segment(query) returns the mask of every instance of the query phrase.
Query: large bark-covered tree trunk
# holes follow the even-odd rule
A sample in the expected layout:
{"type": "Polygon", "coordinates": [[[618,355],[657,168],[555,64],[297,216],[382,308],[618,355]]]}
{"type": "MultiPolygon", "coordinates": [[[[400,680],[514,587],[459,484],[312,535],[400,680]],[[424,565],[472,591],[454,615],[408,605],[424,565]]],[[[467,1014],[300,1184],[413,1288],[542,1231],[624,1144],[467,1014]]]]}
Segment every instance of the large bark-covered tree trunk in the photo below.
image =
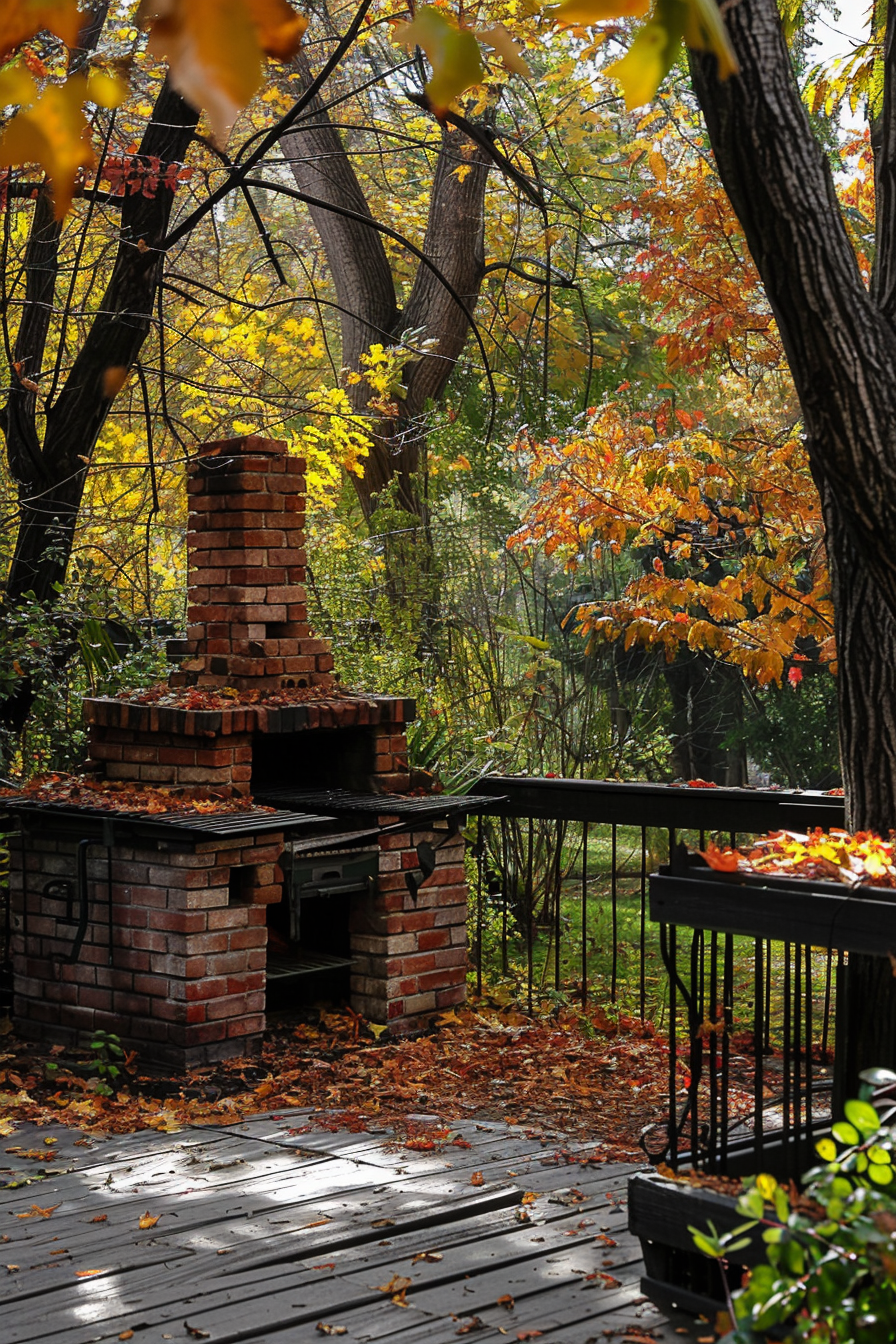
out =
{"type": "MultiPolygon", "coordinates": [[[[125,371],[131,370],[151,326],[153,309],[165,257],[160,247],[170,220],[174,194],[160,185],[154,195],[132,194],[121,199],[120,238],[105,294],[53,405],[44,404],[43,436],[39,432],[38,399],[58,273],[59,229],[46,191],[37,196],[25,255],[26,289],[24,310],[16,338],[10,390],[0,416],[10,470],[18,488],[19,519],[14,553],[6,581],[1,616],[14,625],[16,607],[28,593],[41,602],[54,602],[65,576],[93,451],[125,371]]],[[[199,116],[167,83],[162,86],[138,153],[163,165],[184,162],[199,116]]],[[[31,684],[22,679],[14,694],[0,703],[0,726],[15,735],[21,731],[32,703],[31,684]]]]}
{"type": "MultiPolygon", "coordinates": [[[[364,381],[346,388],[354,410],[366,421],[372,444],[362,476],[352,478],[366,518],[371,519],[379,498],[391,489],[394,504],[426,522],[426,502],[418,480],[426,444],[426,408],[441,398],[471,329],[468,315],[475,306],[485,274],[484,241],[486,183],[491,162],[484,150],[451,126],[443,127],[434,173],[423,253],[431,265],[419,262],[405,306],[399,307],[396,285],[382,239],[342,138],[318,95],[298,127],[280,141],[300,191],[327,205],[310,205],[310,213],[322,243],[339,303],[343,367],[363,372],[361,357],[373,343],[397,344],[405,332],[420,331],[419,339],[438,342],[430,354],[406,366],[406,394],[395,417],[373,418],[368,405],[372,391],[364,381]]],[[[295,62],[305,88],[312,82],[312,72],[303,52],[295,62]]]]}
{"type": "MultiPolygon", "coordinates": [[[[774,0],[739,0],[724,16],[741,65],[741,74],[723,83],[717,80],[714,58],[692,55],[692,73],[723,183],[740,221],[778,323],[801,404],[811,464],[822,497],[835,600],[842,765],[851,827],[886,832],[896,827],[896,477],[896,217],[896,127],[893,50],[896,5],[888,13],[885,106],[875,132],[878,245],[871,293],[866,292],[844,227],[825,155],[814,139],[797,90],[774,0]]],[[[849,1091],[861,1067],[896,1063],[896,984],[886,958],[850,957],[838,1036],[849,1091]]]]}
{"type": "MultiPolygon", "coordinates": [[[[25,312],[16,343],[16,361],[22,372],[14,374],[7,404],[0,416],[11,470],[19,486],[20,523],[14,556],[6,584],[6,603],[14,603],[30,590],[40,600],[48,600],[64,577],[91,456],[114,397],[106,381],[108,369],[130,370],[148,333],[164,257],[158,246],[166,234],[174,194],[161,186],[151,198],[140,193],[124,197],[121,209],[121,237],[106,292],[55,403],[47,411],[42,444],[36,426],[37,395],[32,386],[40,375],[48,326],[40,317],[43,302],[51,301],[55,287],[57,226],[47,223],[45,198],[38,197],[27,258],[28,278],[25,312]]],[[[160,93],[138,152],[166,163],[183,162],[196,126],[197,114],[166,82],[160,93]]]]}

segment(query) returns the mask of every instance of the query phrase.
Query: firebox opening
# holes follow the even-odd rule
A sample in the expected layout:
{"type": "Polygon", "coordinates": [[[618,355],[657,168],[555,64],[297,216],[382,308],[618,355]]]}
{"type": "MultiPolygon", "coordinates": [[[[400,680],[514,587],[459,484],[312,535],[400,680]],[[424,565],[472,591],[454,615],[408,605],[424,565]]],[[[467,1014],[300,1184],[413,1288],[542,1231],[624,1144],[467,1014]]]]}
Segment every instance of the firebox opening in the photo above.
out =
{"type": "Polygon", "coordinates": [[[255,794],[271,788],[290,787],[299,790],[338,788],[359,792],[370,792],[375,758],[374,736],[369,728],[347,728],[336,733],[326,729],[284,734],[256,734],[253,739],[251,792],[255,794]]]}

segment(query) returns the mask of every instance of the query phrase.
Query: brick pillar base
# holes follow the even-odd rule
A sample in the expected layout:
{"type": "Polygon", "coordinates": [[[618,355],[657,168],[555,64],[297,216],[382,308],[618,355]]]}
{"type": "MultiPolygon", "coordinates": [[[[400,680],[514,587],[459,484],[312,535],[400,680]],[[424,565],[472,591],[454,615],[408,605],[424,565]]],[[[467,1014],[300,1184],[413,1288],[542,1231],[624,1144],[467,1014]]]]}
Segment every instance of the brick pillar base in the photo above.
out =
{"type": "Polygon", "coordinates": [[[456,835],[436,849],[436,870],[418,890],[415,901],[406,885],[406,873],[418,867],[417,842],[434,842],[431,831],[410,835],[381,836],[378,891],[374,898],[357,903],[351,915],[351,952],[355,961],[351,981],[353,1007],[371,1021],[388,1024],[392,1033],[405,1034],[428,1026],[432,1015],[464,1002],[466,991],[467,936],[467,886],[463,862],[464,840],[456,835]]]}
{"type": "Polygon", "coordinates": [[[71,1045],[84,1042],[98,1029],[115,1033],[147,1063],[180,1069],[257,1050],[264,1027],[266,941],[265,902],[280,894],[278,861],[283,837],[203,843],[174,853],[152,848],[114,846],[110,908],[105,849],[98,845],[88,851],[88,929],[75,961],[66,960],[74,951],[78,905],[71,898],[76,871],[77,841],[27,833],[11,840],[11,883],[14,917],[15,1023],[24,1035],[71,1045]]]}

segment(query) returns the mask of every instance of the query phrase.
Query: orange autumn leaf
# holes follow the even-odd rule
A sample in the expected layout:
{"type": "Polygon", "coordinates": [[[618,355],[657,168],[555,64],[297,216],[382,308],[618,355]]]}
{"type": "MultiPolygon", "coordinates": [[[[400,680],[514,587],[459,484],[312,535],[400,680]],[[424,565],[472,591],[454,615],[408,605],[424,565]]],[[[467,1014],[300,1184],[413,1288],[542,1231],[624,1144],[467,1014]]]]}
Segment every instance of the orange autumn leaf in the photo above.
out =
{"type": "Polygon", "coordinates": [[[29,1211],[15,1215],[20,1219],[24,1219],[36,1217],[49,1218],[52,1214],[59,1207],[59,1204],[43,1208],[36,1204],[32,1204],[29,1211]]]}
{"type": "Polygon", "coordinates": [[[705,860],[709,867],[716,871],[725,872],[734,872],[738,870],[740,856],[738,852],[729,848],[723,850],[711,843],[705,851],[698,851],[705,860]]]}
{"type": "Polygon", "coordinates": [[[470,1184],[474,1186],[481,1186],[485,1184],[483,1173],[480,1171],[474,1171],[470,1180],[470,1184]]]}
{"type": "Polygon", "coordinates": [[[148,51],[154,57],[168,61],[172,85],[193,106],[207,112],[214,137],[219,144],[226,143],[232,124],[263,82],[263,54],[285,61],[296,53],[308,21],[283,0],[142,0],[137,21],[150,28],[148,51]]]}
{"type": "Polygon", "coordinates": [[[161,1215],[154,1216],[146,1212],[140,1217],[138,1225],[140,1230],[147,1230],[152,1228],[157,1224],[160,1219],[161,1215]]]}
{"type": "Polygon", "coordinates": [[[76,42],[83,18],[78,9],[77,0],[57,0],[42,4],[39,0],[4,0],[0,10],[0,62],[5,61],[12,51],[39,32],[46,30],[60,38],[71,48],[76,42]]]}

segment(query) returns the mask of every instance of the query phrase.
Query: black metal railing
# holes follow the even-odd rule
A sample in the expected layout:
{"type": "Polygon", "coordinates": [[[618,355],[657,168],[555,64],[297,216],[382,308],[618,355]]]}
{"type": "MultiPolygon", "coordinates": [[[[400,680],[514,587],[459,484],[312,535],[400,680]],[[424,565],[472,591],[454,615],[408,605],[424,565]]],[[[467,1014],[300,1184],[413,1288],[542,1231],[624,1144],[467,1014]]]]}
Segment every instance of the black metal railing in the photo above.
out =
{"type": "Polygon", "coordinates": [[[650,1159],[676,1166],[680,1159],[714,1172],[747,1168],[759,1153],[770,1167],[802,1170],[814,1128],[829,1114],[834,969],[839,955],[794,933],[786,940],[691,926],[677,915],[673,923],[652,911],[650,873],[667,862],[682,842],[703,850],[711,837],[734,845],[771,830],[803,831],[844,825],[844,798],[821,793],[494,776],[478,780],[474,791],[499,798],[493,811],[477,819],[473,851],[476,861],[471,920],[471,951],[478,993],[509,980],[520,1003],[531,1012],[544,1000],[577,1000],[585,1010],[614,1005],[642,1018],[652,1015],[669,1040],[668,1118],[643,1140],[650,1159]]]}

